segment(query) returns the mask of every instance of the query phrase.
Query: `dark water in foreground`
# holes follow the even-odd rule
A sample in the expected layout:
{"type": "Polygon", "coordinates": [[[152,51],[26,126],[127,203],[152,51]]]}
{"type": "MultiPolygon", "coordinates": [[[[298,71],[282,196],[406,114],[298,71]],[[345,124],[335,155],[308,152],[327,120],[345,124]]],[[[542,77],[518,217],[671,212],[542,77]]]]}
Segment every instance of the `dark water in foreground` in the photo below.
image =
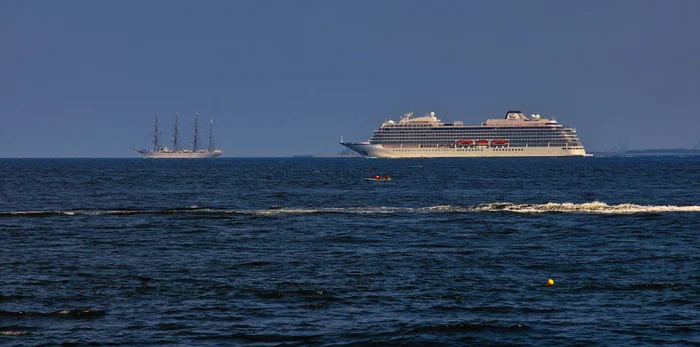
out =
{"type": "Polygon", "coordinates": [[[0,345],[19,346],[50,345],[387,345],[700,345],[700,157],[594,158],[440,159],[416,162],[407,160],[334,159],[280,159],[150,160],[132,159],[0,160],[0,345]],[[391,182],[364,182],[371,166],[394,177],[391,182]]]}

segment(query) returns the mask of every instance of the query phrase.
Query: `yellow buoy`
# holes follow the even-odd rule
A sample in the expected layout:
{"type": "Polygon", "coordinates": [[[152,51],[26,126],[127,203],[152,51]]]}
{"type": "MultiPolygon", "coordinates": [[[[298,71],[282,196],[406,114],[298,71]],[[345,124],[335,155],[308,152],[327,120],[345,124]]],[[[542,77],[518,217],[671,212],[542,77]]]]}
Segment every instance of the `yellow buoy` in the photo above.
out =
{"type": "Polygon", "coordinates": [[[554,280],[550,278],[549,280],[548,278],[547,285],[550,286],[554,285],[554,280]]]}

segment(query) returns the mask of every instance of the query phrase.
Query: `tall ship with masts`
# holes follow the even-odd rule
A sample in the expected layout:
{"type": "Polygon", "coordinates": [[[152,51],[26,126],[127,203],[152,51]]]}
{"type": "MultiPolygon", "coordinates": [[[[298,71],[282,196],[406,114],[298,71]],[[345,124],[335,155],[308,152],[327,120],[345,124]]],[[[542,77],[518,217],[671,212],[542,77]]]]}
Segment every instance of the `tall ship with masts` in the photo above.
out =
{"type": "Polygon", "coordinates": [[[195,115],[195,120],[194,127],[192,149],[181,146],[178,140],[179,136],[179,129],[178,116],[176,112],[175,119],[173,137],[173,144],[172,148],[162,145],[160,139],[160,132],[157,113],[155,120],[153,139],[153,149],[138,149],[130,146],[130,148],[142,154],[143,158],[166,159],[164,158],[178,159],[215,158],[222,154],[222,150],[214,149],[213,120],[210,120],[209,137],[208,145],[206,149],[200,149],[199,142],[198,114],[195,115]]]}
{"type": "Polygon", "coordinates": [[[525,116],[520,110],[507,111],[505,119],[489,119],[479,125],[464,125],[460,120],[445,124],[432,112],[422,117],[412,118],[413,113],[407,113],[397,122],[389,119],[376,130],[368,142],[344,142],[341,137],[341,144],[366,157],[392,158],[441,157],[523,157],[546,156],[588,156],[574,128],[562,125],[553,119],[542,118],[538,115],[525,116]]]}

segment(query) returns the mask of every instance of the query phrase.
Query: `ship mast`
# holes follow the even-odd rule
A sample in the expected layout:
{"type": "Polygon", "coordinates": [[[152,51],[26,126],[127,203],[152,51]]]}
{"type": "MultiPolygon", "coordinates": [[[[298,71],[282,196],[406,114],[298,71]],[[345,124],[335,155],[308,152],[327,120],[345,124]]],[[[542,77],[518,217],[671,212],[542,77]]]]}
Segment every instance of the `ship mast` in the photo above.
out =
{"type": "Polygon", "coordinates": [[[157,113],[155,119],[154,141],[153,139],[154,146],[153,151],[156,152],[159,150],[159,130],[158,119],[158,115],[157,113]]]}
{"type": "Polygon", "coordinates": [[[198,152],[199,148],[198,147],[198,114],[197,112],[195,118],[194,131],[193,150],[194,152],[198,152]]]}
{"type": "Polygon", "coordinates": [[[178,115],[176,112],[174,127],[173,149],[173,151],[177,151],[178,149],[178,115]]]}
{"type": "Polygon", "coordinates": [[[213,139],[213,119],[211,119],[210,122],[209,142],[208,145],[208,152],[213,152],[213,144],[214,146],[213,139]]]}

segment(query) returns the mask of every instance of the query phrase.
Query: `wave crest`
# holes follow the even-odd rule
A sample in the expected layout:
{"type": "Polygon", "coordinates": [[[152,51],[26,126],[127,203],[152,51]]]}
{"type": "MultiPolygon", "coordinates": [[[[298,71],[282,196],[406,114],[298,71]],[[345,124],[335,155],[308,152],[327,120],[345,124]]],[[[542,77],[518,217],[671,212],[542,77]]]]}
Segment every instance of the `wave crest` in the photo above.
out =
{"type": "Polygon", "coordinates": [[[503,211],[521,213],[536,213],[559,212],[589,213],[610,214],[654,213],[671,212],[700,212],[700,206],[684,206],[664,205],[660,206],[646,205],[639,205],[627,203],[616,205],[609,205],[602,202],[595,201],[593,202],[576,204],[567,202],[563,203],[527,204],[500,203],[482,204],[475,207],[475,210],[482,211],[503,211]]]}
{"type": "Polygon", "coordinates": [[[104,316],[106,313],[102,310],[97,310],[86,308],[77,308],[79,309],[67,310],[62,310],[50,312],[19,311],[10,311],[0,310],[0,317],[7,317],[11,318],[24,317],[57,317],[80,318],[96,318],[104,316]]]}
{"type": "Polygon", "coordinates": [[[353,207],[328,207],[312,208],[282,207],[276,206],[265,209],[233,209],[189,207],[185,208],[171,208],[155,210],[125,209],[90,210],[44,211],[14,211],[0,212],[0,217],[37,217],[58,216],[62,217],[83,216],[119,215],[160,214],[239,215],[271,216],[309,214],[382,214],[405,213],[463,213],[486,212],[539,213],[571,213],[604,214],[666,213],[691,212],[700,212],[700,206],[650,205],[640,205],[628,203],[613,205],[609,205],[603,202],[595,201],[583,203],[555,203],[551,202],[543,204],[522,204],[503,202],[484,203],[473,206],[462,206],[440,205],[421,207],[397,207],[375,206],[353,207]]]}

